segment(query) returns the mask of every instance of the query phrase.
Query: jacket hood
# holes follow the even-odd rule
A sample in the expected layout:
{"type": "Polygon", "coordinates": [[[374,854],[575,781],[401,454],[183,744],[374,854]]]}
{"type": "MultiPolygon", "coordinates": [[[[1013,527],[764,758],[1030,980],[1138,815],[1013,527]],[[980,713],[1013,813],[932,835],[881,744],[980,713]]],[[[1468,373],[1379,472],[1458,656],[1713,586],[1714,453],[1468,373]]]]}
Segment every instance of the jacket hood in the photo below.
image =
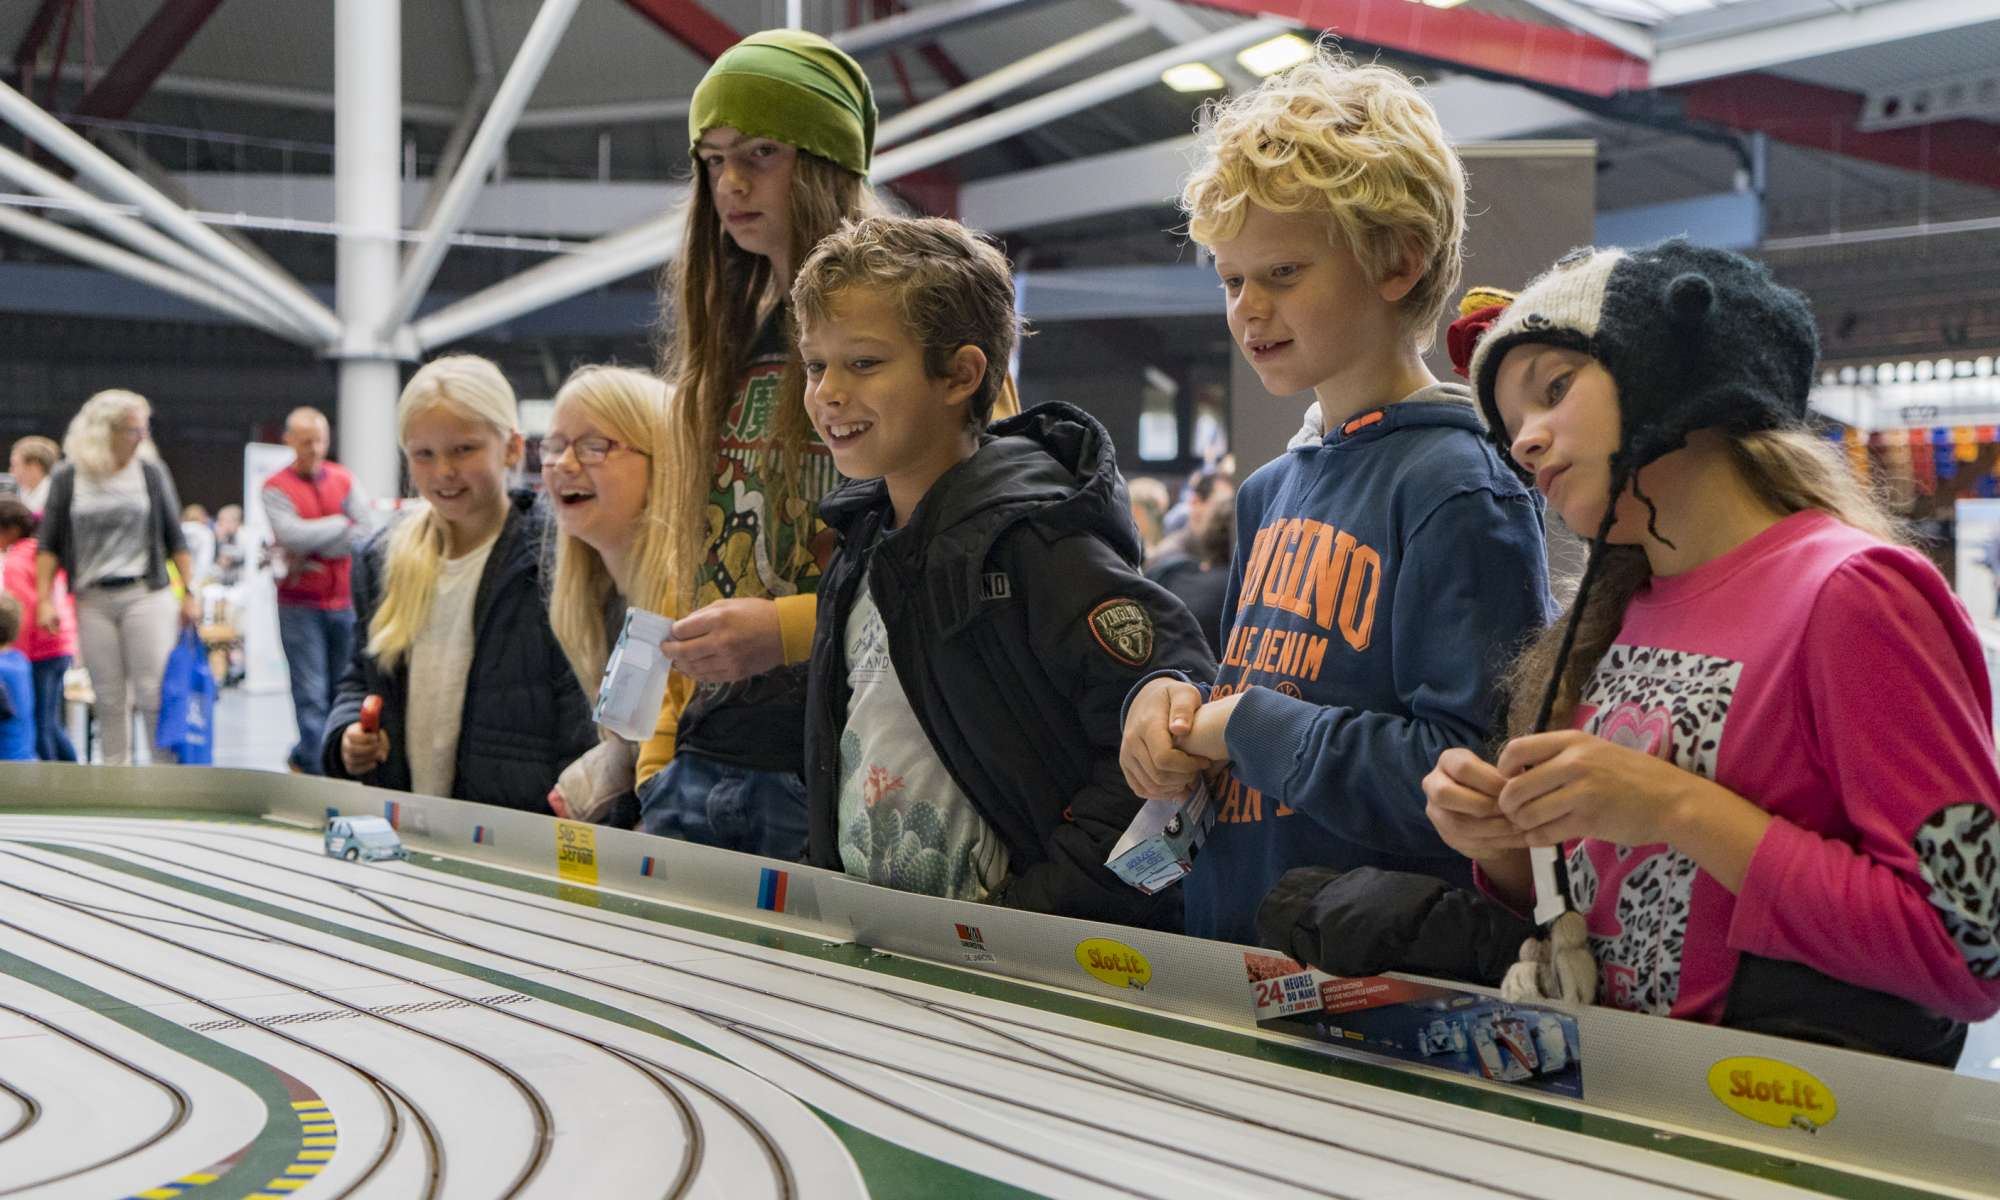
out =
{"type": "MultiPolygon", "coordinates": [[[[1052,401],[988,426],[975,453],[946,472],[925,496],[908,525],[889,544],[900,554],[934,564],[923,576],[936,579],[935,565],[941,557],[950,563],[956,599],[946,603],[968,617],[979,603],[985,557],[996,539],[1014,523],[1029,522],[1050,540],[1084,532],[1101,538],[1136,569],[1143,559],[1144,547],[1131,515],[1128,491],[1117,470],[1111,439],[1094,417],[1071,405],[1052,401]]],[[[821,518],[844,536],[862,530],[864,515],[888,510],[889,496],[883,480],[847,482],[821,502],[821,518]]]]}
{"type": "Polygon", "coordinates": [[[1437,383],[1425,386],[1397,402],[1358,414],[1331,431],[1323,429],[1318,404],[1307,407],[1302,428],[1287,444],[1287,450],[1334,448],[1364,445],[1399,430],[1425,426],[1464,428],[1485,437],[1485,427],[1476,410],[1474,394],[1468,386],[1456,383],[1437,383]]]}

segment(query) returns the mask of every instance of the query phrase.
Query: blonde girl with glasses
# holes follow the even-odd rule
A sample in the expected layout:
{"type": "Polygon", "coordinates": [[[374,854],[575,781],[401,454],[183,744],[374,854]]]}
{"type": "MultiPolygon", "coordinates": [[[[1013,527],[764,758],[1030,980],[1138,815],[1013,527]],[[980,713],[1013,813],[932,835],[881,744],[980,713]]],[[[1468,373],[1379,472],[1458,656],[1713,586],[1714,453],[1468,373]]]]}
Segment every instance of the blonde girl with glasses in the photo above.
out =
{"type": "Polygon", "coordinates": [[[357,629],[364,632],[337,690],[322,749],[324,773],[389,788],[548,813],[547,797],[561,771],[595,743],[585,696],[548,621],[539,567],[548,513],[531,489],[509,490],[506,475],[524,456],[513,391],[496,366],[477,356],[461,355],[433,360],[412,377],[397,406],[398,435],[419,500],[356,553],[351,576],[357,629]],[[384,698],[380,729],[365,733],[358,722],[363,701],[372,694],[384,698]]]}
{"type": "MultiPolygon", "coordinates": [[[[667,388],[651,373],[612,366],[587,366],[575,372],[556,394],[551,426],[539,445],[543,486],[555,513],[550,622],[578,681],[593,702],[628,605],[661,614],[678,610],[669,593],[667,504],[675,494],[666,447],[667,388]]],[[[638,819],[637,799],[632,795],[638,746],[600,729],[600,743],[567,769],[548,800],[557,815],[630,828],[638,819]]],[[[683,675],[674,675],[666,708],[676,714],[693,686],[683,675]]]]}

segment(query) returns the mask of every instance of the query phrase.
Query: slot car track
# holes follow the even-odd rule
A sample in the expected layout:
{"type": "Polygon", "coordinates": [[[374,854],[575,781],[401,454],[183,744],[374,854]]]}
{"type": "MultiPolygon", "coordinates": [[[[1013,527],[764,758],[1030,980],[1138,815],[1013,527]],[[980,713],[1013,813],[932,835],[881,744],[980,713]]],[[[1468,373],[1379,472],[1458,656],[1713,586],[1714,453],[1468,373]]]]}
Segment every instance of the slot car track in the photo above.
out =
{"type": "Polygon", "coordinates": [[[0,1023],[0,1047],[41,1042],[38,1054],[0,1059],[0,1182],[16,1177],[17,1148],[41,1129],[45,1172],[0,1196],[128,1196],[195,1173],[212,1178],[199,1196],[538,1197],[864,1196],[868,1186],[840,1134],[821,1114],[942,1163],[1049,1196],[1563,1197],[1592,1194],[1729,1199],[1803,1194],[1777,1183],[1630,1146],[826,962],[407,863],[360,866],[323,857],[316,836],[274,827],[107,818],[0,817],[0,1023]],[[170,1052],[51,990],[10,959],[98,991],[282,1077],[293,1104],[322,1104],[339,1136],[310,1149],[282,1122],[258,1121],[233,1080],[170,1052]],[[142,1075],[182,1098],[171,1122],[78,1135],[73,1061],[95,1054],[127,1071],[87,1085],[135,1097],[142,1075]],[[299,1155],[274,1193],[252,1159],[299,1155]]]}

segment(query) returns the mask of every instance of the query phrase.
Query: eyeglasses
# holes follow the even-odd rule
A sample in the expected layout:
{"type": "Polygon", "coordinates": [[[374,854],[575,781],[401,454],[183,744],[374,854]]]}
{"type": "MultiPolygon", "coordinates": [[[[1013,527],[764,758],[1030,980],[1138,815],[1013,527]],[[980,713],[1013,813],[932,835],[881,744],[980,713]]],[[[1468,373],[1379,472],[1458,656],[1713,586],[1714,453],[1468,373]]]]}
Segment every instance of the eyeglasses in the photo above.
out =
{"type": "Polygon", "coordinates": [[[560,435],[549,434],[542,437],[540,445],[540,460],[545,465],[552,465],[559,461],[567,451],[573,450],[578,463],[584,465],[601,465],[613,450],[623,448],[643,455],[647,452],[639,451],[616,440],[602,437],[586,437],[572,440],[560,435]]]}

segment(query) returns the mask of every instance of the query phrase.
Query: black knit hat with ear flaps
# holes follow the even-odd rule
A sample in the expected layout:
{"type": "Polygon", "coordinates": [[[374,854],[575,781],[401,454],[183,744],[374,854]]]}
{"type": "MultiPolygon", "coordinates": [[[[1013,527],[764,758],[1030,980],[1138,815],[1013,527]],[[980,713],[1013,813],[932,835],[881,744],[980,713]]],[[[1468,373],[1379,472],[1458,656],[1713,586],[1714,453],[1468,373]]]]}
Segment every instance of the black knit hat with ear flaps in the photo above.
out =
{"type": "MultiPolygon", "coordinates": [[[[1522,344],[1549,344],[1586,353],[1605,367],[1617,387],[1621,422],[1620,445],[1611,462],[1611,502],[1591,543],[1590,555],[1533,731],[1546,732],[1571,657],[1585,604],[1603,564],[1603,554],[1621,495],[1642,467],[1685,445],[1691,431],[1717,426],[1734,433],[1802,426],[1819,348],[1817,329],[1804,296],[1773,281],[1765,267],[1730,251],[1697,246],[1677,238],[1639,250],[1575,250],[1528,286],[1481,338],[1468,370],[1493,443],[1525,479],[1531,475],[1513,461],[1494,393],[1498,370],[1508,351],[1522,344]]],[[[1567,865],[1559,852],[1554,864],[1558,892],[1568,907],[1567,865]]]]}
{"type": "Polygon", "coordinates": [[[1511,464],[1494,393],[1498,370],[1508,351],[1521,344],[1552,344],[1589,354],[1607,369],[1618,388],[1622,440],[1612,472],[1627,479],[1660,456],[1682,447],[1693,430],[1718,426],[1737,433],[1802,425],[1819,348],[1817,329],[1804,296],[1773,282],[1766,267],[1727,250],[1702,247],[1677,238],[1637,250],[1576,250],[1530,284],[1482,338],[1468,370],[1492,439],[1511,464]]]}

